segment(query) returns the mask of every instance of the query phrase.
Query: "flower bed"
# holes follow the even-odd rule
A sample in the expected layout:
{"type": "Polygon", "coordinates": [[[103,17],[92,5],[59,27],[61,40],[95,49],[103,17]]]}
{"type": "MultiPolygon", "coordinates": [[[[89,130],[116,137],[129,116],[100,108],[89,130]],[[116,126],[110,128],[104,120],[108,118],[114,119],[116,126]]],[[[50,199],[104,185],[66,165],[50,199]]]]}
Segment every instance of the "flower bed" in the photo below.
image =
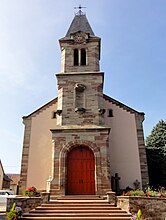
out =
{"type": "Polygon", "coordinates": [[[33,186],[28,188],[23,192],[24,197],[25,196],[33,197],[40,196],[40,193],[36,191],[38,190],[33,186]]]}
{"type": "Polygon", "coordinates": [[[151,197],[155,197],[166,198],[166,190],[164,189],[154,190],[149,187],[147,189],[143,190],[138,189],[136,190],[132,190],[125,193],[123,193],[123,195],[130,196],[142,196],[151,197]]]}

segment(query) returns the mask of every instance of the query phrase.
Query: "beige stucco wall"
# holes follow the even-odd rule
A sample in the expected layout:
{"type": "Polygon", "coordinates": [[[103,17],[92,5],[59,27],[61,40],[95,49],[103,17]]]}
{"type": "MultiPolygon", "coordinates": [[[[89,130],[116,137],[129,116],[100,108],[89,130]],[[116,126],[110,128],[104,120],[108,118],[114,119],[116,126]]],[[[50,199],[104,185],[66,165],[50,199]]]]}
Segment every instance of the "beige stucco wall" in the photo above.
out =
{"type": "Polygon", "coordinates": [[[141,172],[140,168],[139,155],[137,137],[137,132],[136,128],[135,115],[130,113],[116,105],[111,103],[107,101],[105,101],[106,109],[112,109],[113,111],[113,117],[107,117],[107,113],[105,113],[106,121],[107,124],[110,125],[111,129],[109,141],[110,141],[110,157],[111,171],[111,175],[115,176],[115,173],[118,173],[121,179],[120,180],[120,188],[126,188],[127,186],[134,187],[133,183],[136,179],[140,181],[141,183],[141,172]]]}
{"type": "MultiPolygon", "coordinates": [[[[111,103],[112,102],[105,101],[105,109],[113,109],[113,117],[107,117],[107,112],[105,113],[106,125],[111,127],[110,138],[109,136],[110,148],[110,153],[111,175],[115,175],[117,172],[121,178],[120,181],[120,188],[125,188],[128,186],[133,187],[133,183],[137,178],[141,183],[141,175],[139,157],[138,147],[136,126],[135,119],[135,115],[130,113],[116,105],[111,103]]],[[[52,119],[52,112],[56,110],[58,104],[53,104],[35,116],[32,117],[31,131],[30,138],[30,142],[29,157],[28,166],[27,187],[31,186],[35,186],[38,190],[46,190],[46,182],[50,175],[52,176],[52,135],[50,129],[56,128],[56,119],[52,119]]]]}
{"type": "Polygon", "coordinates": [[[39,190],[45,190],[46,188],[46,183],[50,175],[51,177],[52,175],[52,135],[50,130],[51,128],[55,128],[56,124],[56,119],[52,119],[52,113],[57,110],[56,109],[56,104],[53,104],[32,118],[31,130],[30,139],[30,146],[29,153],[28,170],[27,183],[27,187],[34,186],[39,190]]]}
{"type": "Polygon", "coordinates": [[[3,179],[3,170],[1,164],[0,165],[0,191],[2,189],[3,179]]]}

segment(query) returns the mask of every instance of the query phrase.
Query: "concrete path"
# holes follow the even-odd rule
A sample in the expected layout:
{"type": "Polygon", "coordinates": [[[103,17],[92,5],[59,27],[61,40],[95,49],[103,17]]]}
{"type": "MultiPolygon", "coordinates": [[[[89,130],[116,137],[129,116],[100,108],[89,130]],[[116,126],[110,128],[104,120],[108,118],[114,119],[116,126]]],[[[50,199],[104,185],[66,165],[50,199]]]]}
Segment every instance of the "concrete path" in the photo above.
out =
{"type": "Polygon", "coordinates": [[[2,204],[0,204],[0,220],[6,220],[6,213],[5,215],[6,209],[6,205],[2,204]]]}
{"type": "Polygon", "coordinates": [[[0,220],[6,220],[6,215],[2,213],[0,213],[0,220]]]}

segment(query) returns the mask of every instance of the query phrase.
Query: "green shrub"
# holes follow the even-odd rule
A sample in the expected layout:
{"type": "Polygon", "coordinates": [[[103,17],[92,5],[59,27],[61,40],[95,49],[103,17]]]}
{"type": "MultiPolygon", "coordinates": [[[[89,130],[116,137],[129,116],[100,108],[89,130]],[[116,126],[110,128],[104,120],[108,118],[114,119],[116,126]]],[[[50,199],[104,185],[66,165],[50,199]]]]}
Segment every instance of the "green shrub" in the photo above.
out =
{"type": "Polygon", "coordinates": [[[126,193],[125,195],[130,196],[145,196],[145,194],[143,190],[138,190],[140,189],[136,190],[132,190],[126,193]]]}
{"type": "Polygon", "coordinates": [[[165,188],[162,187],[158,190],[154,190],[150,187],[149,186],[145,189],[144,190],[144,191],[139,189],[137,190],[131,190],[124,194],[126,196],[139,196],[154,197],[166,197],[166,192],[165,188]]]}
{"type": "Polygon", "coordinates": [[[13,205],[10,211],[6,213],[6,216],[8,220],[17,220],[20,216],[21,218],[22,212],[22,211],[21,207],[16,206],[16,203],[13,203],[13,205]]]}

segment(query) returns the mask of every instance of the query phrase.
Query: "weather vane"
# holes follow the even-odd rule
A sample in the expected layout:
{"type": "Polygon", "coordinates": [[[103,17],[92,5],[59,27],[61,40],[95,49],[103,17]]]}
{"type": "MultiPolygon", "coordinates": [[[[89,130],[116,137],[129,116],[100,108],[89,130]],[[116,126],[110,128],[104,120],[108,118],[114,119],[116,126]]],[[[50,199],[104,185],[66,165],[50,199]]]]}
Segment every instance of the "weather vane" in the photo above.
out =
{"type": "Polygon", "coordinates": [[[80,3],[79,6],[80,7],[74,7],[74,9],[79,9],[79,11],[75,14],[78,15],[84,15],[86,13],[83,13],[81,9],[83,8],[87,8],[86,7],[82,7],[80,3]]]}

